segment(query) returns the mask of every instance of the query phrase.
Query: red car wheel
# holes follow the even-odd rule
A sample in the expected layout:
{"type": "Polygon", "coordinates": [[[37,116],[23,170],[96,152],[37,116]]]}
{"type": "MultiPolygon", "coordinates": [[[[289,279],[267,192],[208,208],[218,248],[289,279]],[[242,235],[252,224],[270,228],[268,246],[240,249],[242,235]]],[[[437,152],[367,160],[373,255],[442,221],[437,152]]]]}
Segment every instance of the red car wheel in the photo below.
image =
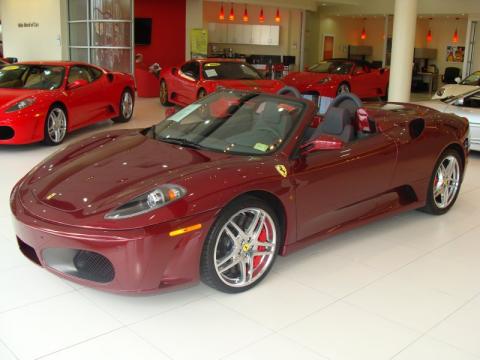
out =
{"type": "Polygon", "coordinates": [[[347,83],[343,83],[341,84],[340,84],[337,90],[336,94],[337,96],[346,93],[350,93],[350,87],[347,83]]]}
{"type": "Polygon", "coordinates": [[[59,105],[52,107],[47,116],[44,127],[44,143],[50,146],[54,146],[58,145],[62,143],[67,133],[67,116],[65,110],[59,105]]]}
{"type": "Polygon", "coordinates": [[[166,80],[162,80],[160,86],[160,101],[163,106],[170,106],[173,105],[169,102],[168,87],[165,81],[166,80]]]}
{"type": "Polygon", "coordinates": [[[122,94],[119,105],[119,116],[112,119],[114,122],[121,123],[127,122],[132,118],[134,109],[134,99],[132,94],[130,90],[126,89],[122,94]]]}
{"type": "Polygon", "coordinates": [[[201,273],[203,281],[208,285],[218,290],[229,293],[236,293],[245,291],[258,284],[267,275],[274,263],[281,237],[281,233],[278,221],[274,211],[264,202],[254,197],[245,197],[233,203],[226,208],[212,227],[203,249],[201,263],[201,273]]]}

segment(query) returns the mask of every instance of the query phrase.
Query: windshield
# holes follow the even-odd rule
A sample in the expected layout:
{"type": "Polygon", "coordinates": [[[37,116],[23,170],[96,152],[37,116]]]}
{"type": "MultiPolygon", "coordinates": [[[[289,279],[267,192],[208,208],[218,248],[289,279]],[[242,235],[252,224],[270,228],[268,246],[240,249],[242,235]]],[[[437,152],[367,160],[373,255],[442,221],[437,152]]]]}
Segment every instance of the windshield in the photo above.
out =
{"type": "Polygon", "coordinates": [[[213,62],[209,63],[205,63],[203,66],[203,75],[204,79],[211,80],[258,80],[262,79],[258,72],[250,65],[246,63],[234,62],[213,62]]]}
{"type": "Polygon", "coordinates": [[[460,84],[465,85],[477,86],[480,85],[480,71],[478,71],[473,73],[463,80],[460,84]]]}
{"type": "Polygon", "coordinates": [[[284,143],[292,131],[300,121],[305,105],[299,101],[274,97],[269,95],[228,90],[217,92],[190,105],[150,129],[147,134],[157,140],[191,147],[244,155],[256,155],[273,153],[284,143]]]}
{"type": "Polygon", "coordinates": [[[0,88],[27,89],[51,90],[59,88],[63,82],[65,69],[61,66],[31,65],[8,65],[0,68],[0,88]]]}
{"type": "Polygon", "coordinates": [[[325,61],[312,66],[307,69],[308,72],[324,73],[335,74],[340,74],[345,75],[350,73],[353,66],[353,63],[342,61],[325,61]]]}

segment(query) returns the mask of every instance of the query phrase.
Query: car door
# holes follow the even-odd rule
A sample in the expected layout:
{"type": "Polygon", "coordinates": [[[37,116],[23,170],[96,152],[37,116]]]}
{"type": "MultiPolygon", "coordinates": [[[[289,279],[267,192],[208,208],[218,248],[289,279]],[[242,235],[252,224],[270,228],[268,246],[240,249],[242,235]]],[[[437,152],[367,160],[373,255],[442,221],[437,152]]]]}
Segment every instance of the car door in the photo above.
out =
{"type": "Polygon", "coordinates": [[[342,149],[334,150],[324,150],[308,154],[297,159],[293,165],[294,177],[296,186],[297,222],[297,239],[300,240],[319,235],[323,232],[331,230],[362,218],[375,210],[378,205],[379,196],[389,189],[396,162],[397,147],[394,141],[380,132],[345,144],[342,149]]]}
{"type": "Polygon", "coordinates": [[[379,88],[379,79],[376,72],[371,70],[367,65],[355,64],[352,74],[352,85],[351,91],[361,98],[365,98],[378,96],[376,89],[379,88]]]}
{"type": "Polygon", "coordinates": [[[177,84],[177,96],[179,97],[179,101],[186,104],[189,104],[197,100],[197,83],[199,79],[200,75],[200,64],[196,61],[189,61],[180,68],[175,76],[177,84]]]}
{"type": "Polygon", "coordinates": [[[88,66],[82,65],[75,65],[70,68],[67,80],[67,87],[66,91],[68,98],[69,121],[72,128],[76,128],[99,118],[101,114],[105,112],[106,105],[105,103],[104,88],[99,80],[99,78],[95,79],[88,66]],[[69,85],[70,85],[79,80],[84,80],[85,84],[77,88],[69,89],[69,85]]]}

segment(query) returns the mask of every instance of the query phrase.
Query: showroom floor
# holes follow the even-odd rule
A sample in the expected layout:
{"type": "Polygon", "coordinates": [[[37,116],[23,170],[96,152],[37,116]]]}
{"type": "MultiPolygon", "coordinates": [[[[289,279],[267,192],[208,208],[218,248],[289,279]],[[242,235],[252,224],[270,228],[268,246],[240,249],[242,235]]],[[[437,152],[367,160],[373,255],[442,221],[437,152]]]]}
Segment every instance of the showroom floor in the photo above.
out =
{"type": "MultiPolygon", "coordinates": [[[[192,359],[349,359],[444,360],[480,359],[480,160],[480,155],[472,154],[460,196],[454,208],[446,216],[436,217],[413,211],[332,238],[285,258],[279,258],[272,272],[261,285],[251,291],[238,295],[220,294],[201,284],[185,290],[148,296],[121,296],[85,288],[63,280],[32,264],[19,253],[10,221],[8,202],[10,189],[23,174],[55,149],[38,145],[0,148],[0,270],[0,359],[103,359],[192,359]]],[[[127,127],[145,126],[163,118],[163,111],[156,99],[138,101],[135,117],[127,127]]],[[[66,142],[72,142],[96,132],[111,129],[111,123],[107,122],[73,134],[66,142]]]]}

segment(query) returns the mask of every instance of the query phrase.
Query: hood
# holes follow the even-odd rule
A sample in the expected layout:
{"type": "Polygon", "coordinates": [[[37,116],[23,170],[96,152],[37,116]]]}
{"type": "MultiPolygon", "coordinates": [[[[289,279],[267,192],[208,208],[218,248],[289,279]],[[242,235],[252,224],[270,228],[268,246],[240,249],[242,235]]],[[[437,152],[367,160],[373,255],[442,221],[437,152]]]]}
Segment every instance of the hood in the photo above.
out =
{"type": "Polygon", "coordinates": [[[45,91],[43,90],[17,89],[0,89],[0,108],[8,108],[14,105],[18,102],[26,98],[34,97],[45,91]]]}
{"type": "Polygon", "coordinates": [[[285,85],[281,81],[275,80],[214,80],[219,85],[228,88],[234,88],[239,90],[260,91],[274,93],[283,87],[285,85]]]}
{"type": "Polygon", "coordinates": [[[433,100],[438,99],[442,99],[451,96],[456,96],[464,94],[479,88],[479,86],[466,85],[454,84],[448,84],[443,86],[436,92],[432,98],[433,100]]]}
{"type": "Polygon", "coordinates": [[[228,164],[235,164],[235,158],[239,161],[243,161],[243,157],[220,153],[202,151],[161,142],[145,136],[139,131],[125,130],[102,135],[70,146],[40,164],[25,177],[18,190],[18,195],[24,207],[34,215],[49,221],[88,227],[103,227],[105,214],[137,196],[149,191],[162,184],[173,183],[184,186],[192,174],[228,164]]]}

